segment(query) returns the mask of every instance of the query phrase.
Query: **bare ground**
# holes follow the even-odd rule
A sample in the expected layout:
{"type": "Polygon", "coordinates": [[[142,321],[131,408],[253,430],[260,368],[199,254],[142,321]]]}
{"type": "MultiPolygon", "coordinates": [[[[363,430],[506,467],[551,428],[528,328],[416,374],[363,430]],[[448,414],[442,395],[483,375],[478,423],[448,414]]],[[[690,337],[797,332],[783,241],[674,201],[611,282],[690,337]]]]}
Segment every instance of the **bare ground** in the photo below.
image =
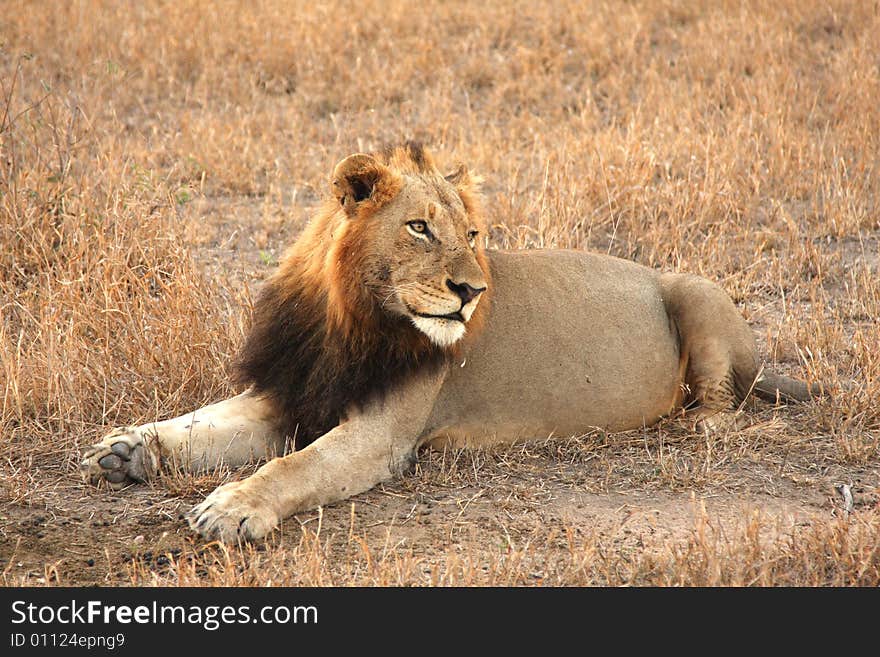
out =
{"type": "MultiPolygon", "coordinates": [[[[673,546],[683,548],[709,530],[715,541],[734,544],[756,527],[765,546],[845,515],[839,484],[850,484],[855,504],[846,523],[859,523],[878,511],[880,475],[876,467],[844,467],[811,459],[750,455],[751,447],[735,462],[716,464],[694,436],[677,437],[663,428],[643,434],[616,435],[600,442],[589,439],[527,445],[504,450],[424,454],[417,471],[408,478],[315,512],[292,517],[267,542],[232,557],[237,569],[254,560],[253,549],[273,564],[251,583],[320,584],[590,584],[657,583],[650,575],[627,572],[647,551],[662,556],[673,546]],[[612,573],[569,572],[573,563],[595,557],[596,550],[612,555],[612,573]],[[322,568],[302,563],[308,541],[324,544],[322,568]],[[513,557],[530,562],[528,568],[498,568],[499,562],[513,557]],[[387,566],[395,559],[408,562],[403,573],[387,566]],[[713,484],[699,483],[711,467],[713,484]],[[352,581],[351,569],[362,572],[352,581]]],[[[180,515],[200,499],[193,491],[183,495],[160,486],[137,486],[118,493],[96,490],[78,483],[69,471],[60,473],[49,465],[34,469],[31,501],[11,499],[0,512],[0,551],[6,583],[88,585],[173,584],[189,564],[197,569],[229,558],[192,537],[180,515]]],[[[186,488],[209,492],[218,480],[208,477],[189,482],[186,488]]],[[[787,411],[764,411],[771,422],[783,421],[787,411]]],[[[220,583],[238,583],[237,577],[225,571],[220,583]]],[[[187,584],[212,581],[205,573],[187,584]]]]}

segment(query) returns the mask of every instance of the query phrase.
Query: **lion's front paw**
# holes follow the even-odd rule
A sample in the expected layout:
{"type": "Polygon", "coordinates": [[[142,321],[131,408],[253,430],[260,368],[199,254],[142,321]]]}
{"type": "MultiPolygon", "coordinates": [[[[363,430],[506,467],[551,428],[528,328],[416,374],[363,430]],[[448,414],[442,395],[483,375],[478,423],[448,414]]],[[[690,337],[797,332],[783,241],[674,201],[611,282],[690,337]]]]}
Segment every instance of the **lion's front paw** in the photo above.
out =
{"type": "Polygon", "coordinates": [[[80,466],[81,473],[85,481],[96,485],[102,480],[108,482],[113,489],[117,490],[135,481],[145,481],[158,470],[157,458],[149,448],[142,433],[134,427],[116,428],[98,443],[93,445],[85,450],[80,466]]]}
{"type": "Polygon", "coordinates": [[[255,495],[248,491],[248,480],[225,484],[214,490],[203,502],[192,509],[186,516],[191,528],[207,539],[214,539],[227,543],[260,539],[273,530],[279,521],[278,515],[255,495]]]}

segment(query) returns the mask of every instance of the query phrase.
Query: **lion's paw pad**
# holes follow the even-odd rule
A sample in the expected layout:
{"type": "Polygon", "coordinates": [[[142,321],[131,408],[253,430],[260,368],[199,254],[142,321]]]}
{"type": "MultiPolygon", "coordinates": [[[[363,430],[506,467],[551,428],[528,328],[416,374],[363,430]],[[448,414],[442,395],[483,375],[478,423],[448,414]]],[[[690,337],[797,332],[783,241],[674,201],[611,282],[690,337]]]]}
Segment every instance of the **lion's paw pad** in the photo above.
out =
{"type": "Polygon", "coordinates": [[[156,469],[155,460],[150,453],[141,434],[134,427],[116,428],[103,439],[85,450],[79,469],[85,481],[96,485],[105,480],[114,489],[119,489],[133,482],[146,480],[156,469]]]}

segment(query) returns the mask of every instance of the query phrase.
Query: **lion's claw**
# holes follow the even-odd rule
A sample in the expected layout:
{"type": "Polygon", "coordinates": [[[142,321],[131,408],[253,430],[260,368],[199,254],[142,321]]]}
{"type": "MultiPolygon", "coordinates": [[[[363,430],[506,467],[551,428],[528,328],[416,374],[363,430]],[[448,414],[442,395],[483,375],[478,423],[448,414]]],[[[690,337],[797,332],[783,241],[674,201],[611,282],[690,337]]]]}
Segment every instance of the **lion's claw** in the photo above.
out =
{"type": "Polygon", "coordinates": [[[230,543],[260,539],[269,533],[278,524],[278,517],[257,497],[253,497],[248,493],[246,481],[229,483],[217,488],[203,501],[186,514],[189,527],[207,539],[230,543]]]}

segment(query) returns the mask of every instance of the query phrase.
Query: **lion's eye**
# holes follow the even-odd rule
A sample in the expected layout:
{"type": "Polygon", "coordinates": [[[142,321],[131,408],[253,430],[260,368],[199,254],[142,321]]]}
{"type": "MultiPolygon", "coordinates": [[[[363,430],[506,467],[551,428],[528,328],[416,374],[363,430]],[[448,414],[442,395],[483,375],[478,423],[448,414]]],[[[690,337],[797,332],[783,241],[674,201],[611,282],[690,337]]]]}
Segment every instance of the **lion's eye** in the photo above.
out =
{"type": "Polygon", "coordinates": [[[472,247],[475,243],[476,239],[479,234],[479,230],[470,230],[467,234],[468,240],[472,247]]]}
{"type": "Polygon", "coordinates": [[[431,237],[431,233],[425,221],[421,220],[408,221],[406,225],[409,232],[417,237],[424,239],[431,237]]]}

